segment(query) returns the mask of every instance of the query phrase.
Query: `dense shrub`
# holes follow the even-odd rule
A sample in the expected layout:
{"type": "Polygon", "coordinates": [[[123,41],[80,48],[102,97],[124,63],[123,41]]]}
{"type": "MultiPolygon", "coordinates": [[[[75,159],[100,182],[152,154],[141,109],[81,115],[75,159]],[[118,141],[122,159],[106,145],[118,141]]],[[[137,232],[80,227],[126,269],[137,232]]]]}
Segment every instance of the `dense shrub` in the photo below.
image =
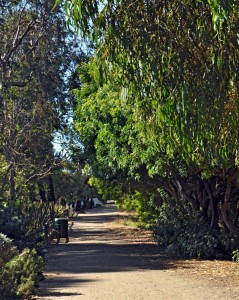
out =
{"type": "Polygon", "coordinates": [[[13,240],[18,239],[23,235],[25,234],[26,222],[26,218],[22,215],[21,211],[17,208],[16,208],[13,213],[10,208],[1,208],[0,212],[1,226],[1,232],[10,238],[15,239],[13,240]]]}
{"type": "Polygon", "coordinates": [[[2,269],[2,267],[16,255],[17,255],[18,252],[15,246],[14,245],[12,240],[2,233],[0,233],[0,269],[2,269]]]}
{"type": "Polygon", "coordinates": [[[219,246],[219,240],[213,236],[209,229],[205,226],[205,222],[203,222],[200,218],[196,218],[185,222],[185,227],[181,228],[180,232],[175,241],[176,246],[179,250],[179,252],[185,254],[186,256],[193,257],[208,259],[212,259],[220,255],[219,246]],[[204,227],[201,226],[204,225],[204,227]]]}
{"type": "Polygon", "coordinates": [[[200,220],[198,220],[198,230],[192,219],[192,223],[186,222],[180,226],[174,226],[173,222],[169,222],[167,225],[165,222],[158,222],[157,226],[154,230],[154,234],[156,239],[158,243],[166,247],[167,252],[175,254],[182,255],[187,257],[206,258],[215,258],[217,253],[216,249],[218,248],[218,240],[212,236],[210,232],[205,229],[200,228],[200,220]]]}
{"type": "Polygon", "coordinates": [[[232,261],[239,263],[239,250],[237,249],[233,251],[232,254],[232,261]]]}
{"type": "Polygon", "coordinates": [[[21,211],[26,223],[25,228],[25,232],[28,233],[38,229],[44,227],[44,225],[52,220],[54,216],[54,207],[53,203],[45,203],[35,202],[33,203],[27,203],[27,205],[21,207],[21,211]]]}
{"type": "Polygon", "coordinates": [[[1,295],[8,297],[12,295],[23,296],[27,296],[32,293],[37,282],[37,275],[42,271],[43,265],[43,259],[38,256],[35,249],[31,250],[26,247],[21,254],[16,256],[5,265],[2,270],[1,275],[1,295]]]}
{"type": "Polygon", "coordinates": [[[182,256],[207,259],[224,258],[230,258],[233,250],[237,249],[237,239],[225,232],[218,230],[211,230],[203,218],[198,213],[190,216],[186,214],[184,216],[175,206],[173,210],[171,205],[162,207],[161,213],[158,219],[157,224],[153,226],[154,237],[158,244],[164,246],[169,253],[182,256]]]}

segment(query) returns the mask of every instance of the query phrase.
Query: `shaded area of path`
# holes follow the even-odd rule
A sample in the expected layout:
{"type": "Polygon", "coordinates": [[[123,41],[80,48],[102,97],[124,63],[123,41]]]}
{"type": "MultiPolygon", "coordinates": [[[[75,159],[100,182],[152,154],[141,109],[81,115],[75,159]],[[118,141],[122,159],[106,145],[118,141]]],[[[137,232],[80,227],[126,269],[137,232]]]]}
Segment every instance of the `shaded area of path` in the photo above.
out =
{"type": "Polygon", "coordinates": [[[232,294],[226,287],[220,289],[216,286],[210,285],[206,282],[193,279],[183,278],[177,275],[174,271],[173,265],[165,258],[163,254],[160,254],[156,245],[146,239],[140,238],[140,231],[136,232],[136,235],[131,237],[120,232],[111,227],[111,221],[122,215],[114,206],[106,206],[90,210],[85,214],[79,215],[74,222],[73,229],[70,233],[70,243],[64,244],[64,238],[59,245],[52,246],[46,256],[45,280],[39,285],[38,296],[33,299],[52,300],[58,299],[63,300],[92,300],[96,299],[103,300],[130,300],[135,299],[139,300],[172,299],[182,300],[225,299],[239,299],[237,296],[232,294]]]}

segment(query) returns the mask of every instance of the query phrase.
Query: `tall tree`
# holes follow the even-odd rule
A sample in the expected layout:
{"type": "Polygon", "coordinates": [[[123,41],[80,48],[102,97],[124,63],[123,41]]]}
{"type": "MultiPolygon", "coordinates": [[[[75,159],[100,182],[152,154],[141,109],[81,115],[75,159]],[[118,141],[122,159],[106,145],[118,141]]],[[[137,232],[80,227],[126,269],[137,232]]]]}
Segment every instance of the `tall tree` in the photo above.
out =
{"type": "MultiPolygon", "coordinates": [[[[134,140],[135,149],[141,149],[136,154],[135,166],[145,166],[149,176],[156,179],[163,176],[167,179],[168,185],[164,186],[159,180],[159,188],[163,187],[165,192],[182,204],[188,214],[196,211],[203,215],[205,222],[213,228],[218,228],[219,223],[233,234],[238,235],[238,198],[236,197],[238,172],[238,131],[237,126],[239,101],[238,92],[239,83],[237,66],[238,58],[238,42],[237,31],[239,20],[237,11],[239,7],[236,1],[164,1],[116,1],[83,1],[65,2],[68,14],[72,16],[73,24],[79,28],[84,37],[94,43],[96,48],[95,75],[116,81],[123,87],[124,100],[132,109],[134,118],[129,121],[136,132],[141,132],[140,145],[134,140]],[[146,152],[148,156],[145,162],[146,152]]],[[[116,153],[110,161],[112,167],[121,165],[116,153]]],[[[109,153],[104,145],[100,158],[104,163],[103,154],[109,153]]],[[[101,145],[106,141],[106,134],[103,135],[101,145]]],[[[96,100],[93,92],[91,104],[96,100]]],[[[115,123],[112,119],[108,126],[112,126],[115,123]]],[[[91,99],[86,94],[85,99],[91,99]]],[[[97,94],[98,102],[101,97],[97,94]]]]}
{"type": "Polygon", "coordinates": [[[52,13],[53,1],[42,0],[34,0],[30,1],[6,1],[6,6],[1,7],[3,13],[1,21],[0,34],[1,38],[0,63],[1,89],[0,99],[1,105],[0,128],[1,138],[1,152],[7,165],[2,182],[1,197],[5,202],[8,188],[10,192],[9,197],[13,206],[30,181],[40,180],[52,171],[56,162],[53,153],[53,134],[60,126],[60,122],[65,115],[67,84],[66,73],[72,63],[71,59],[73,54],[71,33],[66,33],[62,9],[60,7],[52,13]]]}

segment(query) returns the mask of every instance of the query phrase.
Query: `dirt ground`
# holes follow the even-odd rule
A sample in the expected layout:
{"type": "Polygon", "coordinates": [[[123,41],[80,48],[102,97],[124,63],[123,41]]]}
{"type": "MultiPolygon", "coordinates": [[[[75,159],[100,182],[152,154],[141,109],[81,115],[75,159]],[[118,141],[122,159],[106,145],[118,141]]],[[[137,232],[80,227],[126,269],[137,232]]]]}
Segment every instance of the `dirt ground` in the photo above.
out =
{"type": "Polygon", "coordinates": [[[117,211],[114,205],[107,205],[100,208],[96,208],[86,211],[86,214],[80,214],[74,218],[74,224],[69,233],[70,242],[66,244],[64,239],[57,245],[52,245],[45,256],[46,262],[44,273],[45,279],[41,283],[33,299],[50,300],[134,300],[158,300],[198,300],[213,299],[222,300],[239,299],[239,264],[228,261],[182,260],[177,260],[168,256],[154,243],[150,232],[145,231],[135,228],[124,226],[122,220],[126,217],[124,213],[117,211]]]}

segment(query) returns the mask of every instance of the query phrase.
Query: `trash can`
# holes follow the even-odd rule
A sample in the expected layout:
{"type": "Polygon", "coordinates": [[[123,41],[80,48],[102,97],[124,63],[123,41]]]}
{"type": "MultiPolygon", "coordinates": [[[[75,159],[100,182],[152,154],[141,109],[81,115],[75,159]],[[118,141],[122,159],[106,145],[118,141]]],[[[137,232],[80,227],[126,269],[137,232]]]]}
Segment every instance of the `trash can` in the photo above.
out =
{"type": "Polygon", "coordinates": [[[54,226],[56,233],[56,234],[58,241],[61,238],[66,238],[66,242],[68,242],[68,219],[66,218],[55,218],[54,221],[54,226]]]}

